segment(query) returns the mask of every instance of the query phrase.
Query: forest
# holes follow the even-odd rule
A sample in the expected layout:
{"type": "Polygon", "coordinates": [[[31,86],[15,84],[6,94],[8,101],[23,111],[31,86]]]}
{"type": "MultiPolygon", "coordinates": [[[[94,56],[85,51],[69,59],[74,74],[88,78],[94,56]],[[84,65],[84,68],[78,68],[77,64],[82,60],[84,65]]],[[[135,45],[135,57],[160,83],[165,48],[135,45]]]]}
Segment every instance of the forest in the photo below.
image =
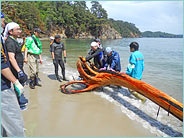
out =
{"type": "Polygon", "coordinates": [[[140,37],[141,33],[137,27],[133,23],[129,23],[125,21],[116,20],[109,18],[107,12],[98,1],[91,1],[91,6],[90,10],[87,6],[85,1],[23,1],[5,1],[1,2],[1,6],[2,12],[6,15],[5,17],[7,22],[13,21],[19,23],[25,33],[31,32],[36,26],[40,28],[49,36],[53,32],[57,30],[64,30],[65,34],[68,38],[74,38],[78,34],[85,33],[90,34],[95,37],[100,37],[102,34],[102,28],[105,26],[109,26],[113,28],[123,37],[140,37]]]}

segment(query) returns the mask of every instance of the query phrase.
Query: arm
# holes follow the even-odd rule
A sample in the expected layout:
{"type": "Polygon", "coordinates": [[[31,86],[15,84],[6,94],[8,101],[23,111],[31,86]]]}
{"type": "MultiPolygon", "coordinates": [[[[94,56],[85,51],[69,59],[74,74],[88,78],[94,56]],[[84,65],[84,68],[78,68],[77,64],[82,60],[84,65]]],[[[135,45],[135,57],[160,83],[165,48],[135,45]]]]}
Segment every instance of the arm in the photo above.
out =
{"type": "Polygon", "coordinates": [[[22,71],[21,70],[19,67],[15,58],[15,54],[11,52],[8,52],[9,59],[14,69],[18,72],[22,71]]]}
{"type": "Polygon", "coordinates": [[[127,75],[131,76],[132,72],[135,67],[136,61],[135,57],[132,55],[131,55],[129,59],[129,65],[128,63],[126,74],[129,74],[127,75]]]}
{"type": "Polygon", "coordinates": [[[110,68],[114,69],[120,58],[118,53],[117,52],[113,58],[112,62],[110,66],[110,68]]]}
{"type": "Polygon", "coordinates": [[[63,51],[64,57],[66,57],[66,50],[63,51]]]}
{"type": "Polygon", "coordinates": [[[90,60],[91,59],[99,54],[99,52],[104,51],[101,49],[96,50],[98,51],[94,51],[96,52],[91,55],[87,55],[86,57],[86,61],[90,60]]]}
{"type": "Polygon", "coordinates": [[[25,54],[24,61],[27,65],[28,61],[27,57],[28,49],[29,48],[25,48],[25,54]]]}
{"type": "Polygon", "coordinates": [[[55,59],[54,52],[51,52],[52,57],[53,61],[55,59]]]}
{"type": "Polygon", "coordinates": [[[2,75],[13,83],[15,83],[16,79],[17,80],[13,74],[12,73],[9,67],[7,68],[5,68],[1,70],[1,73],[2,75]]]}
{"type": "Polygon", "coordinates": [[[39,57],[40,61],[40,64],[42,64],[42,57],[40,53],[39,57]]]}

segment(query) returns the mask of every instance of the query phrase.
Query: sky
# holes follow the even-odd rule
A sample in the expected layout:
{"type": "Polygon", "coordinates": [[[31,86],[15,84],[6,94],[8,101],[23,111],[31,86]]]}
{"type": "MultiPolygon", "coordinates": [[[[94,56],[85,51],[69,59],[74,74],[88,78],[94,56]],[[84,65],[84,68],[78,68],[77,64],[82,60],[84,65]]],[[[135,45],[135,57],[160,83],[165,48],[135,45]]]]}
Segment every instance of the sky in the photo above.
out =
{"type": "MultiPolygon", "coordinates": [[[[136,27],[142,32],[147,31],[151,31],[155,32],[156,31],[160,31],[175,34],[183,34],[183,1],[98,1],[107,12],[108,14],[108,18],[112,18],[116,20],[121,20],[129,22],[135,24],[136,27]]],[[[89,2],[88,0],[87,5],[90,9],[91,5],[90,0],[89,2]]]]}

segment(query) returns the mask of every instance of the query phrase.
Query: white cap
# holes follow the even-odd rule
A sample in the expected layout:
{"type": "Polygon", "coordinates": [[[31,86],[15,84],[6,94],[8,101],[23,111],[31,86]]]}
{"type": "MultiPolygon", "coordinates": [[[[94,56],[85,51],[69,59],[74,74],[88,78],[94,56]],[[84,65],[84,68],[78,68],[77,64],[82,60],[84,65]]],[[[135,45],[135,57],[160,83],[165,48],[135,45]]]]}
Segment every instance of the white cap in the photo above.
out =
{"type": "Polygon", "coordinates": [[[53,38],[51,35],[50,40],[54,40],[54,36],[53,38]]]}
{"type": "Polygon", "coordinates": [[[98,47],[99,46],[98,43],[94,42],[92,42],[91,45],[91,47],[97,46],[98,47]]]}
{"type": "Polygon", "coordinates": [[[7,37],[8,33],[8,31],[15,28],[15,27],[19,27],[19,25],[18,24],[14,22],[11,22],[7,24],[5,28],[4,35],[4,37],[7,37]]]}
{"type": "Polygon", "coordinates": [[[107,54],[110,54],[112,52],[112,48],[111,47],[107,47],[106,50],[107,54]]]}

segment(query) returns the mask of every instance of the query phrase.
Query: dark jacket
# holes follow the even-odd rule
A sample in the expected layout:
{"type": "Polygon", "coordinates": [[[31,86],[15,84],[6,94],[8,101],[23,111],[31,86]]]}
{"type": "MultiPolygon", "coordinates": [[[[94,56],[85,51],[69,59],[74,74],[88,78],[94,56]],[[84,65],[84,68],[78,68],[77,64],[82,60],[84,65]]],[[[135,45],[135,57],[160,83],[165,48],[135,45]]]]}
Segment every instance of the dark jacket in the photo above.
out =
{"type": "Polygon", "coordinates": [[[94,58],[94,62],[95,68],[96,66],[99,70],[99,68],[103,68],[105,64],[106,59],[105,56],[106,58],[104,51],[104,49],[103,48],[99,48],[95,51],[92,50],[92,49],[89,51],[87,56],[86,57],[86,61],[88,61],[92,59],[93,58],[94,58]]]}
{"type": "MultiPolygon", "coordinates": [[[[2,37],[1,39],[1,70],[5,69],[10,67],[10,65],[7,52],[2,40],[2,37]]],[[[7,79],[1,74],[1,91],[8,89],[12,88],[11,87],[11,82],[7,79]]]]}
{"type": "Polygon", "coordinates": [[[63,42],[58,43],[54,41],[52,45],[51,46],[51,52],[54,52],[55,59],[62,59],[62,53],[65,49],[64,44],[63,42]]]}
{"type": "Polygon", "coordinates": [[[108,67],[109,64],[110,67],[111,68],[116,71],[120,72],[121,71],[121,67],[119,54],[115,51],[112,51],[112,55],[107,57],[107,61],[105,65],[105,67],[108,67]]]}

